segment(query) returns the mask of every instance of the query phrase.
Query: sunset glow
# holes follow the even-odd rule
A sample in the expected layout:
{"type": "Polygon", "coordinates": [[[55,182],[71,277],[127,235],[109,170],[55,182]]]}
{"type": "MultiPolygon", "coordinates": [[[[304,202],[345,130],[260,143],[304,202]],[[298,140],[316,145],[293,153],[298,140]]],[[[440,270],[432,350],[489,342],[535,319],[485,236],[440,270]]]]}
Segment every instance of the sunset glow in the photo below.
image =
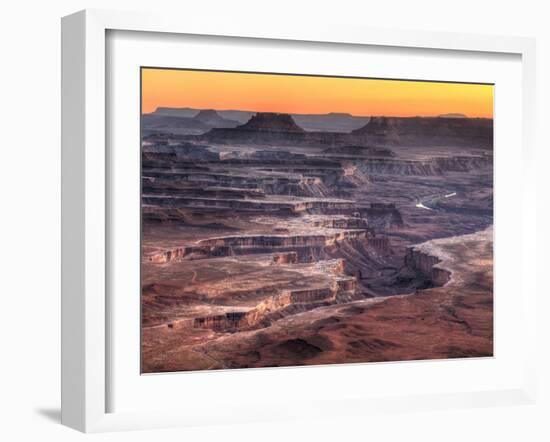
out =
{"type": "Polygon", "coordinates": [[[354,115],[431,116],[449,113],[460,113],[470,117],[493,117],[493,85],[368,79],[220,72],[187,70],[143,68],[142,73],[142,113],[151,113],[158,107],[188,107],[200,109],[237,110],[294,113],[320,114],[332,112],[346,112],[354,115]]]}

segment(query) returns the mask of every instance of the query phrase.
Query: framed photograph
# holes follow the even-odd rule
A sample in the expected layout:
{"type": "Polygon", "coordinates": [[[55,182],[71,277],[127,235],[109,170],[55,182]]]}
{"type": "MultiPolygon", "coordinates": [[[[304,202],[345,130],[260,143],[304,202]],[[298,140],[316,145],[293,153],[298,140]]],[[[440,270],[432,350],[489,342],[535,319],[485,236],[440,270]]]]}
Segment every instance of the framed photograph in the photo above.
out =
{"type": "Polygon", "coordinates": [[[528,256],[534,256],[535,238],[533,120],[535,88],[534,43],[531,39],[401,31],[397,32],[310,24],[298,29],[266,23],[211,23],[205,18],[181,25],[176,18],[103,11],[85,11],[63,18],[62,151],[62,423],[85,432],[346,415],[415,410],[530,403],[535,398],[534,348],[536,289],[528,256]]]}

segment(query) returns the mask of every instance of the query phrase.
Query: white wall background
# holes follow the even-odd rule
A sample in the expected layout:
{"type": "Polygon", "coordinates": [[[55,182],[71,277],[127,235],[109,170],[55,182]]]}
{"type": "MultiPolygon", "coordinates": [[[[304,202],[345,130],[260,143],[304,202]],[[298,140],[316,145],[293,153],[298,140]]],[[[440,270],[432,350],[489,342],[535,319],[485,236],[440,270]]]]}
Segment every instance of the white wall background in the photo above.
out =
{"type": "MultiPolygon", "coordinates": [[[[528,0],[517,2],[466,0],[447,2],[441,0],[339,1],[328,2],[297,0],[248,1],[244,0],[216,1],[200,0],[171,2],[166,0],[61,0],[53,1],[14,0],[4,3],[0,13],[1,52],[0,83],[0,191],[2,208],[0,215],[0,438],[7,441],[30,440],[81,440],[87,437],[59,425],[60,285],[60,17],[86,7],[134,10],[167,10],[185,17],[198,13],[221,15],[230,20],[233,14],[244,15],[253,20],[269,20],[284,23],[285,19],[360,24],[364,26],[533,36],[538,39],[538,106],[539,189],[548,189],[549,136],[545,133],[550,117],[549,107],[550,51],[549,12],[542,1],[528,0]]],[[[516,440],[535,441],[550,440],[550,381],[549,334],[547,289],[542,289],[548,236],[541,227],[550,224],[545,195],[539,194],[539,249],[538,253],[540,305],[540,399],[538,405],[531,406],[370,416],[364,419],[222,427],[94,435],[94,440],[136,441],[166,438],[208,441],[220,439],[229,440],[404,440],[413,441],[516,440]]]]}

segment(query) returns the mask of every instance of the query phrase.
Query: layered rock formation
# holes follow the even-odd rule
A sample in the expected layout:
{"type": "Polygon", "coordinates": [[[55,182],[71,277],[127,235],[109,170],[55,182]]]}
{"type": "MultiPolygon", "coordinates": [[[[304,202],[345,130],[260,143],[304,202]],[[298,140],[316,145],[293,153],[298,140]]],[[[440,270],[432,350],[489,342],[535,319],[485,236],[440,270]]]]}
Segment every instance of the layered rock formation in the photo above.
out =
{"type": "MultiPolygon", "coordinates": [[[[323,146],[327,147],[336,146],[344,146],[348,144],[353,144],[357,137],[353,137],[349,133],[322,131],[308,132],[297,125],[293,117],[289,114],[271,113],[257,113],[246,123],[231,129],[214,129],[197,138],[199,140],[219,144],[269,145],[290,146],[323,146]]],[[[374,154],[390,156],[392,152],[379,148],[374,154]]],[[[362,153],[363,156],[373,154],[367,147],[362,153]]]]}
{"type": "Polygon", "coordinates": [[[225,144],[277,144],[288,145],[297,144],[308,145],[317,144],[334,145],[345,139],[347,134],[323,132],[318,133],[314,132],[307,132],[298,126],[290,115],[286,114],[270,113],[257,113],[245,124],[232,129],[213,129],[198,139],[209,142],[225,144]]]}
{"type": "Polygon", "coordinates": [[[330,305],[338,302],[340,298],[348,299],[356,294],[357,282],[355,278],[344,274],[344,262],[340,260],[332,260],[321,263],[320,269],[335,277],[324,285],[305,288],[284,290],[277,294],[269,297],[247,311],[229,312],[219,315],[195,318],[192,324],[188,324],[195,328],[211,329],[218,332],[234,332],[267,327],[272,323],[298,311],[302,312],[314,309],[324,305],[330,305]]]}
{"type": "Polygon", "coordinates": [[[298,126],[289,114],[257,113],[246,124],[230,129],[213,129],[199,139],[211,142],[228,144],[233,143],[249,144],[274,143],[289,145],[329,146],[341,148],[337,153],[386,157],[392,155],[388,147],[395,146],[434,146],[491,148],[493,143],[493,119],[486,119],[427,117],[372,117],[364,126],[347,133],[326,131],[308,132],[298,126]],[[289,138],[284,134],[293,134],[289,138]]]}
{"type": "Polygon", "coordinates": [[[213,127],[235,127],[239,125],[239,122],[234,120],[222,118],[215,110],[202,110],[196,115],[193,118],[194,121],[201,122],[208,126],[213,127]]]}
{"type": "Polygon", "coordinates": [[[407,255],[405,257],[405,265],[412,270],[416,272],[420,272],[422,274],[430,281],[433,286],[443,286],[449,281],[451,272],[439,266],[436,265],[442,262],[437,256],[433,256],[418,249],[418,248],[413,247],[408,249],[407,255]]]}
{"type": "Polygon", "coordinates": [[[463,146],[487,148],[492,148],[493,142],[493,120],[481,118],[463,118],[457,117],[453,118],[431,117],[371,117],[370,121],[363,127],[352,132],[353,136],[366,138],[369,142],[386,146],[397,145],[422,145],[463,146]]]}
{"type": "Polygon", "coordinates": [[[195,244],[152,253],[146,256],[148,261],[158,263],[163,263],[188,259],[205,259],[214,257],[257,254],[265,254],[275,252],[287,251],[295,254],[298,260],[307,260],[312,256],[316,256],[325,248],[342,241],[355,240],[364,240],[367,244],[367,230],[335,230],[335,233],[308,235],[248,235],[220,237],[200,240],[195,244]]]}
{"type": "Polygon", "coordinates": [[[292,135],[305,133],[305,131],[296,124],[291,116],[287,114],[277,113],[271,113],[259,112],[252,117],[246,124],[237,127],[239,131],[256,132],[266,132],[292,135]]]}
{"type": "MultiPolygon", "coordinates": [[[[490,355],[491,351],[492,289],[489,285],[488,264],[492,256],[488,236],[464,236],[492,225],[492,154],[483,143],[486,122],[464,122],[457,118],[397,121],[372,119],[369,133],[307,132],[292,115],[261,113],[234,128],[217,128],[198,136],[180,135],[177,130],[144,135],[142,146],[142,368],[145,372],[389,360],[490,355]],[[453,121],[449,126],[439,120],[453,121]]],[[[220,119],[210,111],[196,119],[211,123],[220,119]]]]}

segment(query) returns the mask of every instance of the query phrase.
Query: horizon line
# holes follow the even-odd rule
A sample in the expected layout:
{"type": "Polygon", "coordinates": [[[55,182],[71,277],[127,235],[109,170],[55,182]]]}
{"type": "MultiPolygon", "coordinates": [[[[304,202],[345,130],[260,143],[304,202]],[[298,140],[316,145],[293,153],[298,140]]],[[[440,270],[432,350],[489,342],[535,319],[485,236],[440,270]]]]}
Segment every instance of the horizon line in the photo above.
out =
{"type": "Polygon", "coordinates": [[[291,116],[295,115],[302,116],[325,116],[334,114],[339,115],[358,118],[385,117],[390,118],[447,118],[451,119],[455,118],[480,119],[495,119],[491,116],[469,116],[465,114],[457,112],[450,112],[438,114],[416,115],[379,114],[361,115],[353,114],[349,112],[339,111],[334,111],[323,113],[308,113],[294,112],[266,111],[245,109],[227,108],[214,108],[212,107],[198,108],[186,106],[157,106],[153,112],[141,112],[141,115],[148,115],[153,114],[160,109],[182,110],[201,111],[205,111],[210,110],[218,112],[239,112],[256,114],[261,113],[286,114],[291,116]],[[461,115],[449,117],[448,115],[461,115]]]}

